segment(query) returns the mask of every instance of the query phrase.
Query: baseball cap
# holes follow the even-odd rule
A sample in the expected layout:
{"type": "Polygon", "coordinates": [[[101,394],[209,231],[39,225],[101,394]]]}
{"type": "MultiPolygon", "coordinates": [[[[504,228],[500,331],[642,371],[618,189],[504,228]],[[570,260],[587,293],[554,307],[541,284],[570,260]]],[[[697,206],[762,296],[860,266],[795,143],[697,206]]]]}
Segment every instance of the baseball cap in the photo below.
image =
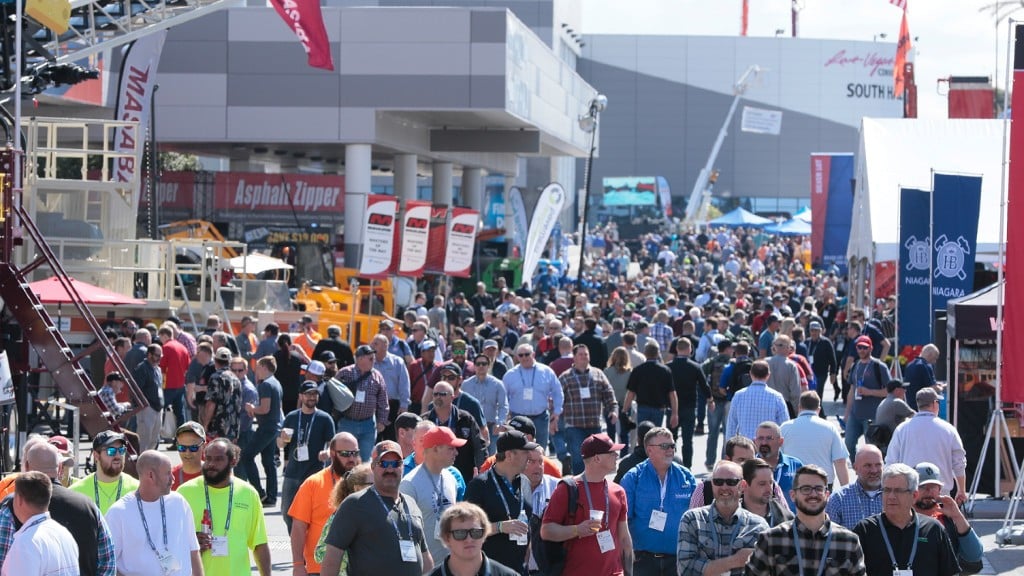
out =
{"type": "Polygon", "coordinates": [[[945,485],[940,475],[940,470],[936,465],[929,462],[923,462],[914,467],[919,477],[919,486],[932,483],[934,484],[945,485]]]}
{"type": "Polygon", "coordinates": [[[319,361],[324,363],[331,362],[336,362],[337,360],[336,355],[331,351],[323,351],[319,357],[319,361]]]}
{"type": "Polygon", "coordinates": [[[428,350],[432,350],[436,348],[436,344],[433,340],[425,339],[420,345],[420,351],[428,350]]]}
{"type": "Polygon", "coordinates": [[[581,447],[581,454],[584,459],[598,455],[618,451],[626,446],[623,444],[616,444],[604,433],[590,435],[584,440],[581,447]]]}
{"type": "Polygon", "coordinates": [[[462,368],[453,362],[445,363],[441,368],[442,374],[448,372],[462,377],[462,368]]]}
{"type": "Polygon", "coordinates": [[[451,349],[453,354],[465,354],[467,347],[466,342],[460,339],[452,342],[451,349]]]}
{"type": "Polygon", "coordinates": [[[186,421],[177,428],[175,434],[175,438],[184,433],[189,432],[193,433],[202,439],[206,439],[206,433],[204,427],[196,421],[186,421]]]}
{"type": "Polygon", "coordinates": [[[539,445],[534,442],[530,442],[523,433],[517,430],[511,430],[501,433],[498,437],[496,447],[497,452],[505,452],[511,450],[531,450],[536,449],[539,445]]]}
{"type": "Polygon", "coordinates": [[[811,321],[808,326],[809,330],[816,330],[814,329],[821,330],[822,326],[819,322],[815,321],[811,321]]]}
{"type": "Polygon", "coordinates": [[[104,447],[110,446],[119,441],[125,444],[125,437],[123,434],[110,430],[105,430],[96,435],[93,440],[93,449],[97,450],[104,447]]]}
{"type": "Polygon", "coordinates": [[[369,346],[364,344],[358,347],[355,352],[355,356],[358,357],[373,355],[374,353],[373,349],[369,346]]]}
{"type": "Polygon", "coordinates": [[[301,317],[301,323],[304,324],[311,324],[313,323],[313,319],[311,315],[307,314],[301,317]]]}
{"type": "Polygon", "coordinates": [[[214,358],[218,361],[225,362],[230,362],[232,358],[232,354],[229,348],[225,347],[221,347],[216,350],[214,358]]]}
{"type": "Polygon", "coordinates": [[[773,313],[768,316],[767,322],[770,323],[777,322],[781,322],[781,318],[778,314],[774,313],[773,313]]]}
{"type": "Polygon", "coordinates": [[[372,460],[378,460],[383,456],[389,453],[393,453],[397,455],[401,458],[403,457],[402,451],[400,446],[396,441],[386,440],[376,444],[373,449],[371,456],[372,460]]]}
{"type": "Polygon", "coordinates": [[[393,329],[395,324],[391,321],[386,319],[380,321],[379,326],[382,329],[393,329]]]}
{"type": "Polygon", "coordinates": [[[509,420],[508,427],[509,427],[526,435],[532,436],[536,436],[536,427],[531,419],[522,415],[518,415],[509,420]]]}
{"type": "Polygon", "coordinates": [[[454,432],[446,426],[438,426],[425,433],[422,439],[422,445],[424,449],[434,448],[440,446],[450,446],[458,448],[464,446],[468,440],[457,438],[454,432]]]}
{"type": "Polygon", "coordinates": [[[67,438],[61,435],[54,435],[49,438],[48,443],[58,448],[58,450],[62,452],[66,452],[70,450],[70,443],[67,438]]]}
{"type": "Polygon", "coordinates": [[[498,348],[498,345],[496,341],[492,339],[488,339],[483,342],[483,349],[494,348],[498,348]]]}
{"type": "Polygon", "coordinates": [[[855,342],[855,346],[865,345],[869,347],[873,347],[873,344],[869,336],[863,335],[857,338],[855,342]]]}
{"type": "Polygon", "coordinates": [[[403,412],[396,417],[394,424],[396,429],[414,429],[418,423],[422,421],[421,417],[411,412],[403,412]]]}
{"type": "Polygon", "coordinates": [[[305,371],[309,374],[315,376],[322,376],[325,372],[325,363],[315,360],[305,366],[305,371]]]}
{"type": "Polygon", "coordinates": [[[306,380],[301,384],[300,389],[300,395],[310,391],[320,391],[317,383],[310,380],[306,380]]]}

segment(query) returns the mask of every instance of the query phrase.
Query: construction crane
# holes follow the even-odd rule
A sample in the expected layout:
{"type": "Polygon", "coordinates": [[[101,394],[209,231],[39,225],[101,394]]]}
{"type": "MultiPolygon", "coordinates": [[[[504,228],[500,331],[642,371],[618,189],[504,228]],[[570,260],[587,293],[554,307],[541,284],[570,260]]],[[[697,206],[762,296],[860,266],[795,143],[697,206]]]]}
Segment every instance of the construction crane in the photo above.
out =
{"type": "Polygon", "coordinates": [[[707,210],[701,206],[706,202],[710,202],[710,191],[717,177],[717,171],[712,170],[739,102],[751,83],[757,79],[762,71],[758,65],[752,65],[740,76],[733,88],[734,98],[717,138],[713,146],[707,162],[700,172],[687,204],[685,216],[685,222],[689,224],[695,224],[699,222],[699,215],[707,210]]]}

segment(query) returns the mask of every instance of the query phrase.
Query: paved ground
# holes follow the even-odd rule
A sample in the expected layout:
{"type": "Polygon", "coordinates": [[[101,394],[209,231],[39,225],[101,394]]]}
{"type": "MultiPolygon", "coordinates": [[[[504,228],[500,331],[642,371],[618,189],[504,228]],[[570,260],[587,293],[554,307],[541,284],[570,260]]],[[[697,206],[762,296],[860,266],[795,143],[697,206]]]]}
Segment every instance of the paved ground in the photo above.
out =
{"type": "MultiPolygon", "coordinates": [[[[996,532],[1002,527],[1008,504],[1006,500],[980,500],[975,507],[972,523],[982,540],[986,553],[985,569],[981,574],[990,575],[1024,575],[1024,535],[1015,540],[1021,544],[1000,547],[996,541],[996,532]]],[[[266,509],[266,521],[273,565],[273,574],[291,574],[291,556],[288,535],[278,507],[266,509]]],[[[703,465],[703,456],[706,445],[706,436],[697,436],[694,443],[694,473],[699,475],[707,472],[703,465]]],[[[838,405],[826,402],[826,411],[831,415],[839,409],[838,405]]],[[[1024,510],[1017,515],[1021,520],[1020,525],[1024,531],[1024,510]]],[[[169,453],[173,460],[177,460],[177,453],[169,453]]]]}

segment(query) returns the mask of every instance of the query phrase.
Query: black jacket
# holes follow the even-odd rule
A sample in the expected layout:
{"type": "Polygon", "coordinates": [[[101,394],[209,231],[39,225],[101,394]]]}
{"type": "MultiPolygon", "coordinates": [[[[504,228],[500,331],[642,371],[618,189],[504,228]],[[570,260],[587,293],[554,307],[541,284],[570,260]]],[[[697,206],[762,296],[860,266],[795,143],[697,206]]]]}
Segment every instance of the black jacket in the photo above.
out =
{"type": "Polygon", "coordinates": [[[673,383],[679,405],[695,405],[698,398],[698,391],[704,394],[704,398],[710,397],[710,390],[704,373],[699,364],[689,358],[678,357],[668,364],[672,374],[673,383]]]}
{"type": "Polygon", "coordinates": [[[830,374],[838,374],[838,368],[835,351],[832,342],[824,337],[820,337],[816,343],[810,339],[805,340],[804,343],[807,349],[807,357],[811,364],[812,370],[816,378],[821,381],[830,374]]]}
{"type": "Polygon", "coordinates": [[[583,344],[588,348],[590,355],[590,365],[602,370],[607,366],[607,352],[603,341],[591,330],[586,330],[577,336],[574,340],[574,344],[583,344]]]}

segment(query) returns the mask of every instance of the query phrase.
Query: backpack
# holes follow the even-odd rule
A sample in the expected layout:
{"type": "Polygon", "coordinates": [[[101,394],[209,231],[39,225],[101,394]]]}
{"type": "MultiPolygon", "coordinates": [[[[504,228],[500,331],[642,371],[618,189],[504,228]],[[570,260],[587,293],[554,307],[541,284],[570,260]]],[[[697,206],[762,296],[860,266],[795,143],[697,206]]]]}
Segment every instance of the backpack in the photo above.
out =
{"type": "Polygon", "coordinates": [[[723,356],[715,356],[704,363],[705,368],[704,371],[708,379],[708,384],[711,390],[713,399],[722,399],[727,397],[727,391],[720,386],[722,372],[731,360],[727,359],[723,360],[723,356]]]}
{"type": "MultiPolygon", "coordinates": [[[[531,549],[539,571],[547,576],[560,576],[565,567],[566,561],[566,542],[556,542],[545,540],[541,537],[540,532],[542,518],[533,513],[530,519],[531,549]]],[[[562,478],[558,483],[566,485],[568,493],[568,504],[567,508],[570,515],[575,514],[578,503],[578,495],[577,477],[562,478]]]]}
{"type": "Polygon", "coordinates": [[[751,367],[754,361],[749,358],[735,360],[733,366],[730,382],[727,390],[729,394],[734,394],[750,385],[752,381],[750,374],[751,367]]]}

